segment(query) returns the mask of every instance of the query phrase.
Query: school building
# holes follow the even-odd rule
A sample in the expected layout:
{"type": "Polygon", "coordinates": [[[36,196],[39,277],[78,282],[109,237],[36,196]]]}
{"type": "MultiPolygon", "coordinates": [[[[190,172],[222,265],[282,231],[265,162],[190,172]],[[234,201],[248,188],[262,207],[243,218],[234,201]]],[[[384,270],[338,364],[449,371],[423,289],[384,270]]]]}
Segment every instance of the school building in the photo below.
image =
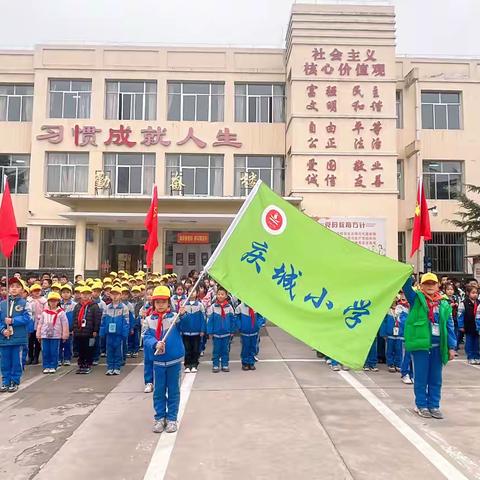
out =
{"type": "MultiPolygon", "coordinates": [[[[306,214],[361,245],[400,260],[415,263],[409,256],[418,177],[422,177],[431,213],[433,237],[418,260],[417,268],[458,275],[480,274],[480,247],[468,243],[464,234],[447,222],[458,210],[456,196],[466,182],[480,185],[480,114],[476,108],[480,94],[480,60],[470,59],[411,58],[395,56],[395,13],[392,6],[293,5],[284,49],[190,48],[41,45],[30,51],[0,51],[0,173],[8,175],[21,237],[10,263],[15,270],[54,271],[93,274],[122,269],[133,271],[143,267],[146,232],[143,226],[154,183],[159,187],[159,246],[154,261],[154,272],[172,269],[180,273],[202,268],[258,178],[306,214]]],[[[319,244],[316,254],[325,254],[319,244]]]]}

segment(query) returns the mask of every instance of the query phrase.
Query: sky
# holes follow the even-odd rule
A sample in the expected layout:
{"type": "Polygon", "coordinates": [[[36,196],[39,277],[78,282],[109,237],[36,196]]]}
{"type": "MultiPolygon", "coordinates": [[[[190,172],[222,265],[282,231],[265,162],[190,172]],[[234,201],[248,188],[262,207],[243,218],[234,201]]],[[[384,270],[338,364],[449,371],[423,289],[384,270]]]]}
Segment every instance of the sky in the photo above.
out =
{"type": "Polygon", "coordinates": [[[80,44],[181,45],[264,47],[283,47],[292,3],[395,4],[397,19],[397,55],[453,57],[480,57],[480,29],[477,22],[480,17],[480,0],[361,0],[355,1],[335,0],[212,0],[0,0],[2,27],[0,31],[0,49],[29,49],[38,44],[80,44]]]}

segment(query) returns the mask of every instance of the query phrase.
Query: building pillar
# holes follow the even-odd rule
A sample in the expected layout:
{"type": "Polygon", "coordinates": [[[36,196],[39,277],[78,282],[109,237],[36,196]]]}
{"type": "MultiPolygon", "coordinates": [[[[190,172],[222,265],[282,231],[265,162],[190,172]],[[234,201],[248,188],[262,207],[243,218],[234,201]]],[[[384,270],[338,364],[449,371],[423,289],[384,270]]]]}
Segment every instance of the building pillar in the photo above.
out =
{"type": "Polygon", "coordinates": [[[75,275],[81,274],[80,275],[84,276],[85,272],[86,246],[86,220],[77,220],[76,225],[75,251],[74,274],[75,275]]]}
{"type": "Polygon", "coordinates": [[[40,267],[40,254],[41,232],[41,226],[33,225],[29,225],[27,228],[27,234],[26,257],[26,262],[25,266],[27,270],[38,270],[40,267]]]}

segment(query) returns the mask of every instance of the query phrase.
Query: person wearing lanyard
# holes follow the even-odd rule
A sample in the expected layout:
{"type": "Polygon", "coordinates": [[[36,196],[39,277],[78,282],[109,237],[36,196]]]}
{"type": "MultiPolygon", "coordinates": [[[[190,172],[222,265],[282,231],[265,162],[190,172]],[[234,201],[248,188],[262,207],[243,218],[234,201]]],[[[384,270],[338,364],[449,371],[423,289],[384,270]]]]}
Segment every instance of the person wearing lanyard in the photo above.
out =
{"type": "Polygon", "coordinates": [[[415,411],[420,417],[427,418],[443,419],[443,415],[440,409],[440,405],[442,381],[442,367],[455,357],[456,341],[450,303],[439,293],[438,277],[432,273],[426,273],[421,278],[420,287],[416,292],[412,287],[412,278],[408,279],[403,288],[407,300],[410,305],[410,311],[407,318],[404,331],[405,347],[412,354],[414,376],[415,411]]]}

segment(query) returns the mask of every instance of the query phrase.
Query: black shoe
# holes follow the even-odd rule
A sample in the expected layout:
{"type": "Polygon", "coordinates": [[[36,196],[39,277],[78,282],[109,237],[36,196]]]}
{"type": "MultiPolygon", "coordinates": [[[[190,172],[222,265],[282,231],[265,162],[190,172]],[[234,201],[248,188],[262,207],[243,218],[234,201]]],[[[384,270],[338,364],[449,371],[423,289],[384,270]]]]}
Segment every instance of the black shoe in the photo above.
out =
{"type": "Polygon", "coordinates": [[[256,369],[255,365],[249,365],[248,368],[249,366],[249,370],[256,370],[256,369]]]}
{"type": "Polygon", "coordinates": [[[29,358],[26,363],[28,365],[32,365],[33,363],[33,359],[29,358]]]}
{"type": "Polygon", "coordinates": [[[83,374],[90,374],[92,370],[89,366],[88,368],[84,369],[83,374]]]}
{"type": "Polygon", "coordinates": [[[79,367],[75,372],[77,374],[82,374],[84,373],[84,369],[83,367],[79,367]]]}
{"type": "Polygon", "coordinates": [[[35,358],[33,361],[33,365],[38,365],[39,363],[39,358],[35,358]]]}

